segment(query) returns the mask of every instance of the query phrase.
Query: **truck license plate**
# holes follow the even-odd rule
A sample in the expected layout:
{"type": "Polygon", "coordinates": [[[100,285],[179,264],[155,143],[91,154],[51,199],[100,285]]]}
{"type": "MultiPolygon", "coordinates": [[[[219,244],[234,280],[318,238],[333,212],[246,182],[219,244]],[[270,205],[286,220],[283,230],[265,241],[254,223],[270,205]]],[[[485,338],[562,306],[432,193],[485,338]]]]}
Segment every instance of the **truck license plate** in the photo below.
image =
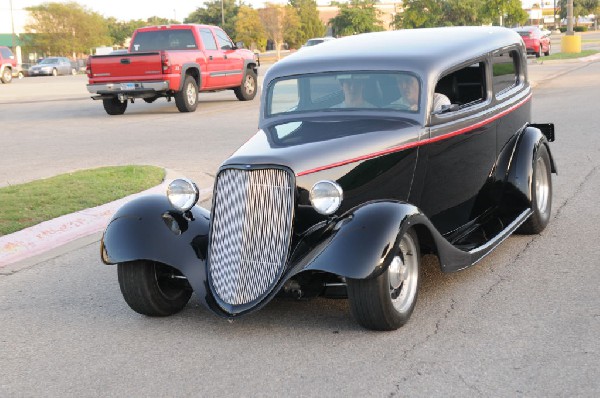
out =
{"type": "Polygon", "coordinates": [[[121,83],[120,86],[121,86],[121,90],[135,90],[136,86],[135,83],[121,83]]]}

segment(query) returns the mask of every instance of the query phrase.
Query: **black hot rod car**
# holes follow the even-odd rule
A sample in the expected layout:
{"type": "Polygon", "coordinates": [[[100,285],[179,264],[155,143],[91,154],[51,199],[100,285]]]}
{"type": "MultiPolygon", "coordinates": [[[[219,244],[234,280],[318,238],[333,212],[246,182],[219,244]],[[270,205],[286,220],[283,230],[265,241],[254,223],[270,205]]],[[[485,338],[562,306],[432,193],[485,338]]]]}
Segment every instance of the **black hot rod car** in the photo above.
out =
{"type": "Polygon", "coordinates": [[[115,214],[104,234],[100,250],[104,263],[118,264],[118,279],[125,300],[134,311],[151,316],[165,316],[181,311],[194,291],[200,301],[216,314],[232,319],[260,308],[280,293],[308,296],[346,293],[355,319],[366,328],[392,331],[407,322],[414,308],[420,281],[420,260],[423,253],[437,254],[443,272],[457,271],[475,264],[515,231],[532,234],[541,232],[550,220],[552,196],[551,173],[557,172],[548,143],[554,140],[554,125],[530,123],[532,90],[528,82],[524,43],[515,31],[493,27],[458,27],[371,33],[331,41],[294,54],[271,66],[264,79],[258,133],[221,165],[216,178],[211,212],[197,206],[198,190],[192,182],[181,178],[171,183],[166,196],[148,196],[126,204],[115,214]]]}

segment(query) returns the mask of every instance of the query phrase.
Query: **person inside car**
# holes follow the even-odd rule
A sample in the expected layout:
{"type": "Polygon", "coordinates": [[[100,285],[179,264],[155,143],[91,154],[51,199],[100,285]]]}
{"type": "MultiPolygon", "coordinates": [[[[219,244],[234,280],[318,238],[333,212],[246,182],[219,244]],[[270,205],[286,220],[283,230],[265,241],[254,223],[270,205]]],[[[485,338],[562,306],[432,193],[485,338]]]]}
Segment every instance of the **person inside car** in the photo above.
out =
{"type": "MultiPolygon", "coordinates": [[[[403,109],[414,111],[418,111],[419,91],[419,84],[417,78],[405,74],[398,76],[397,80],[398,88],[401,94],[399,98],[391,103],[390,106],[394,108],[403,109]]],[[[439,93],[434,93],[432,112],[436,112],[442,109],[442,107],[452,105],[449,99],[446,95],[439,93]]]]}
{"type": "Polygon", "coordinates": [[[365,79],[361,79],[360,76],[344,76],[338,78],[344,95],[344,101],[331,107],[334,108],[375,108],[376,106],[365,100],[363,95],[365,84],[365,79]]]}

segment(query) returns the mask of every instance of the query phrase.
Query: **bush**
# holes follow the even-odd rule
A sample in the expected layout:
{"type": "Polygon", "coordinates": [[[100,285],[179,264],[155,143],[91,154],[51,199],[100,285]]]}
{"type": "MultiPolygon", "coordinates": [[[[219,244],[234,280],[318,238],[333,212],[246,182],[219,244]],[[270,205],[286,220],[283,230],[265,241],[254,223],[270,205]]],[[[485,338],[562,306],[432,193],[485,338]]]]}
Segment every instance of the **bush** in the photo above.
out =
{"type": "MultiPolygon", "coordinates": [[[[588,31],[588,27],[586,26],[574,26],[573,29],[574,32],[584,32],[588,31]]],[[[565,27],[561,27],[559,28],[561,33],[565,33],[567,30],[567,28],[565,27]]]]}

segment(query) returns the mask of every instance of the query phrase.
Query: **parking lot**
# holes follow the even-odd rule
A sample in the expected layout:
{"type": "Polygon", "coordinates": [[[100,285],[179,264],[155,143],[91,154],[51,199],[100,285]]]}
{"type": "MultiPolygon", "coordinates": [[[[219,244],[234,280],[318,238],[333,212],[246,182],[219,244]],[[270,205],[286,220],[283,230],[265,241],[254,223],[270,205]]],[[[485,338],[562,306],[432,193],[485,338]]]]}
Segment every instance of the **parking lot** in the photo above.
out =
{"type": "MultiPolygon", "coordinates": [[[[600,61],[530,64],[530,78],[534,81],[533,120],[556,123],[557,139],[552,145],[559,171],[554,181],[554,202],[551,225],[539,236],[514,236],[476,266],[456,274],[440,274],[435,258],[426,258],[426,277],[413,318],[406,326],[392,333],[373,333],[354,324],[345,300],[275,301],[256,314],[230,323],[214,316],[193,300],[182,313],[167,319],[147,319],[132,312],[121,299],[114,268],[100,263],[97,241],[56,249],[52,258],[0,275],[0,396],[140,396],[155,395],[282,396],[596,396],[600,388],[597,360],[600,350],[600,304],[597,247],[599,210],[596,204],[600,191],[600,139],[597,133],[597,95],[600,84],[600,61]]],[[[239,102],[231,91],[201,94],[197,112],[184,114],[163,99],[151,104],[135,102],[123,116],[107,116],[99,102],[91,101],[85,89],[86,77],[74,76],[27,78],[0,87],[0,187],[80,169],[120,164],[154,164],[199,181],[200,188],[210,187],[218,165],[257,130],[259,100],[239,102]]]]}

